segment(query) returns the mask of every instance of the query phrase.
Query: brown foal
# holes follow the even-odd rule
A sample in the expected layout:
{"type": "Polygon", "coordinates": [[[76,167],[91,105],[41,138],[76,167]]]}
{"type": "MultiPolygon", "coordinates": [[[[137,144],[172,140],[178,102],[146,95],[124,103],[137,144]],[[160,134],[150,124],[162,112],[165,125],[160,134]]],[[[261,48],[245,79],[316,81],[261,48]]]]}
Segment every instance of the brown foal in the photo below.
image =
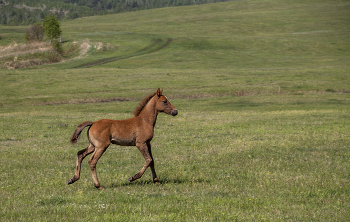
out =
{"type": "Polygon", "coordinates": [[[71,143],[76,143],[81,133],[85,127],[89,126],[87,134],[90,144],[86,149],[80,150],[77,154],[76,170],[73,178],[69,180],[68,184],[71,184],[79,180],[80,176],[81,164],[83,160],[87,155],[92,154],[88,162],[91,170],[95,188],[102,189],[99,182],[96,171],[96,165],[99,159],[107,149],[111,143],[123,146],[136,146],[142,154],[145,159],[145,164],[141,170],[134,176],[129,178],[129,183],[140,178],[141,178],[147,168],[150,166],[153,178],[153,182],[159,182],[154,167],[154,160],[152,156],[150,140],[152,140],[154,133],[154,128],[158,114],[162,112],[174,116],[178,114],[177,110],[169,101],[166,96],[162,95],[163,90],[158,89],[156,92],[146,97],[134,111],[134,117],[124,120],[118,120],[102,119],[95,122],[86,121],[78,126],[70,140],[71,143]]]}

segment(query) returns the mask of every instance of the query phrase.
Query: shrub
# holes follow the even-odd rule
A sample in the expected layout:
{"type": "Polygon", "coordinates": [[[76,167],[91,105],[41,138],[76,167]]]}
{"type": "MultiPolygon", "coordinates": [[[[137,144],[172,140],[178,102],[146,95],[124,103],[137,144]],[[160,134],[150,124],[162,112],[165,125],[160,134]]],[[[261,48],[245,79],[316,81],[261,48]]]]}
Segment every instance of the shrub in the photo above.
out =
{"type": "Polygon", "coordinates": [[[28,42],[32,42],[36,41],[41,42],[44,36],[44,30],[43,26],[39,23],[38,23],[29,27],[25,34],[25,38],[28,42]]]}
{"type": "Polygon", "coordinates": [[[54,63],[59,62],[61,61],[61,57],[60,56],[57,52],[53,51],[49,51],[47,56],[48,60],[48,63],[54,63]]]}
{"type": "Polygon", "coordinates": [[[54,50],[60,54],[64,54],[63,53],[62,43],[58,41],[54,40],[56,41],[53,41],[52,45],[53,45],[54,50]]]}

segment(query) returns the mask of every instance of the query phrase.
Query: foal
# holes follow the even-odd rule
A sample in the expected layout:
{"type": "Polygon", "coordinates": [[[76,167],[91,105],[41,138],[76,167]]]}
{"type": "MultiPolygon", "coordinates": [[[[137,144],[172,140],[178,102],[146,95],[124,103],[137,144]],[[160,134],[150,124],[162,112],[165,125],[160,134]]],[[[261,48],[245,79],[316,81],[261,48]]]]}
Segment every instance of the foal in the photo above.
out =
{"type": "Polygon", "coordinates": [[[72,136],[70,140],[71,143],[76,143],[83,129],[88,126],[90,127],[87,132],[87,134],[90,144],[86,149],[80,150],[77,154],[76,170],[73,178],[69,180],[68,184],[71,184],[79,180],[82,160],[88,155],[93,153],[88,162],[92,173],[95,188],[102,189],[98,180],[96,169],[96,163],[109,146],[111,143],[123,146],[136,146],[142,154],[145,159],[145,164],[141,170],[134,176],[129,178],[129,182],[141,178],[146,169],[150,166],[153,178],[153,182],[159,182],[155,171],[150,142],[152,140],[154,133],[154,128],[158,114],[162,112],[174,116],[178,114],[177,110],[168,100],[166,96],[162,95],[163,90],[158,89],[156,92],[146,97],[134,111],[134,117],[124,120],[116,120],[102,119],[95,122],[88,121],[79,125],[72,136]]]}

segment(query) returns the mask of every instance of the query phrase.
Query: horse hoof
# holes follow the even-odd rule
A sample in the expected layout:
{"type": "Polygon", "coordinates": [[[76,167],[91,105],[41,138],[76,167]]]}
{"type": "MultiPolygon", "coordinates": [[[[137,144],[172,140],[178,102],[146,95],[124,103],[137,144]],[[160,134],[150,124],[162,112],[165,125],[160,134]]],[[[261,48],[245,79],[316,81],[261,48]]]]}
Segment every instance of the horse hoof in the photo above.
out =
{"type": "Polygon", "coordinates": [[[134,181],[133,180],[133,178],[131,177],[127,180],[130,182],[134,181]]]}
{"type": "Polygon", "coordinates": [[[71,178],[68,182],[68,186],[69,185],[74,183],[74,180],[73,182],[71,178]]]}

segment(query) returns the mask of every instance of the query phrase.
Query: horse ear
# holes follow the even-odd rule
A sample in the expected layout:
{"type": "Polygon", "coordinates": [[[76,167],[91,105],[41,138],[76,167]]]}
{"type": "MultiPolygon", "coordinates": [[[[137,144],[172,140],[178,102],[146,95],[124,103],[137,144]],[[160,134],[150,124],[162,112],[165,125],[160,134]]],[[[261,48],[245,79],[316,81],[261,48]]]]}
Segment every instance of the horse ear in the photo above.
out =
{"type": "Polygon", "coordinates": [[[159,87],[157,91],[157,95],[159,98],[162,94],[163,90],[162,88],[161,91],[159,87]]]}

